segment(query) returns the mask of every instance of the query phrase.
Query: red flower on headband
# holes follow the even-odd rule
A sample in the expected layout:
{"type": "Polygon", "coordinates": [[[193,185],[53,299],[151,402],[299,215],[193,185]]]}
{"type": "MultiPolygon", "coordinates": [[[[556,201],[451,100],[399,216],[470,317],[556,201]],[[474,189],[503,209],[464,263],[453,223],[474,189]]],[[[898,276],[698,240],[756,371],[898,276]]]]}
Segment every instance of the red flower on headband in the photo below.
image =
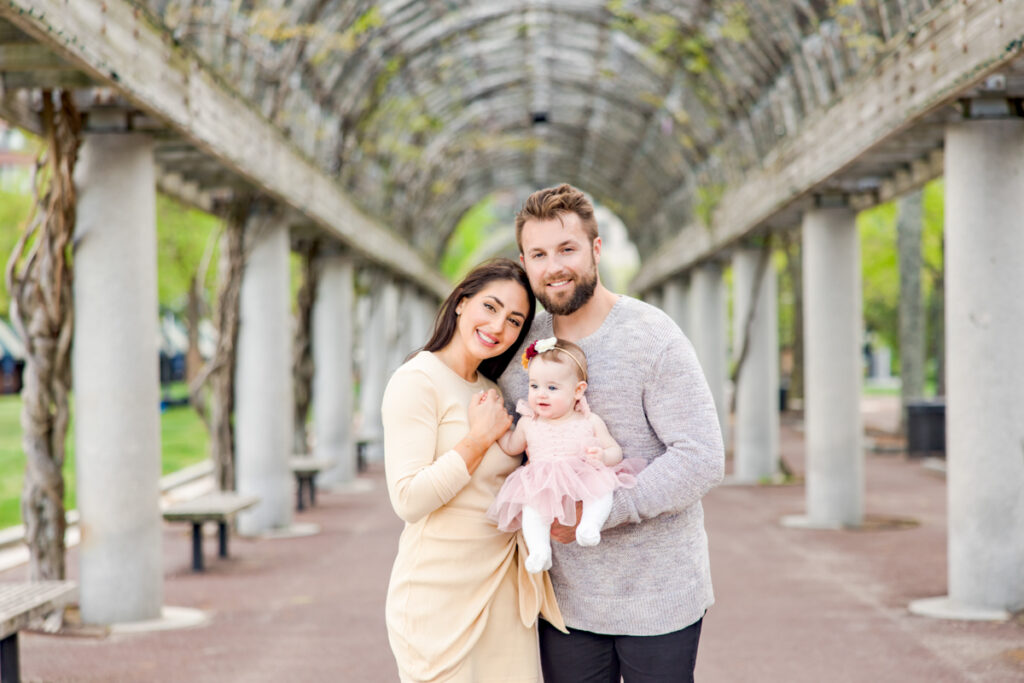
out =
{"type": "Polygon", "coordinates": [[[529,344],[522,355],[521,359],[521,363],[524,369],[528,368],[529,361],[539,354],[536,349],[537,342],[540,340],[535,340],[529,344]]]}
{"type": "Polygon", "coordinates": [[[521,362],[524,369],[528,368],[529,361],[536,356],[556,348],[557,338],[553,336],[545,339],[538,339],[529,344],[522,356],[521,362]]]}

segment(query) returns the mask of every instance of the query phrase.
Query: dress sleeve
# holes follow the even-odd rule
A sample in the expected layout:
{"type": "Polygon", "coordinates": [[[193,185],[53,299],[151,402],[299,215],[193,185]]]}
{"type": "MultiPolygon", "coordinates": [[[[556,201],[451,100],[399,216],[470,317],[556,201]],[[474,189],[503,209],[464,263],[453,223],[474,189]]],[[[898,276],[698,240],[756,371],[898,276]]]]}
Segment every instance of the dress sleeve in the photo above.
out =
{"type": "Polygon", "coordinates": [[[382,406],[386,479],[391,502],[398,516],[407,522],[414,523],[448,502],[471,480],[463,457],[453,449],[437,456],[436,451],[437,433],[440,418],[439,390],[426,374],[419,370],[403,368],[393,375],[385,391],[382,406]]]}

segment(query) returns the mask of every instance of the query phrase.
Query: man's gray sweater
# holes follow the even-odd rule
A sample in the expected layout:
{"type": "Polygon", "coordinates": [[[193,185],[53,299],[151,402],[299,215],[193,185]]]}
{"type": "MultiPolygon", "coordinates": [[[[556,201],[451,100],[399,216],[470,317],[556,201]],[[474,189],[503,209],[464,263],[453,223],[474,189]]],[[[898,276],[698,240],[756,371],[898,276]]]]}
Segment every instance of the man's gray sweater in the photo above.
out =
{"type": "MultiPolygon", "coordinates": [[[[597,332],[577,342],[587,354],[589,381],[586,395],[591,409],[604,420],[626,457],[643,458],[648,464],[638,476],[636,488],[616,490],[613,508],[598,546],[590,547],[553,542],[553,566],[550,572],[560,609],[569,627],[597,633],[624,635],[657,635],[679,630],[697,621],[714,601],[701,498],[722,479],[724,468],[723,440],[711,393],[690,342],[666,313],[630,297],[621,296],[597,332]]],[[[499,381],[509,407],[527,396],[527,375],[516,356],[499,381]]],[[[551,314],[539,313],[525,342],[553,336],[551,314]]]]}

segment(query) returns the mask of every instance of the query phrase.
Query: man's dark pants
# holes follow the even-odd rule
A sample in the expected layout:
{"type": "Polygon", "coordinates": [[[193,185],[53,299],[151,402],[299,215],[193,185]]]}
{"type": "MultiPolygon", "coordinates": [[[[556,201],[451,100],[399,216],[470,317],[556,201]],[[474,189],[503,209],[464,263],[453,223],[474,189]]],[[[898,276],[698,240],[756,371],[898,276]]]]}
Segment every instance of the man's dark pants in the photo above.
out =
{"type": "Polygon", "coordinates": [[[687,683],[692,682],[702,623],[702,619],[681,630],[659,636],[618,636],[598,634],[572,629],[568,635],[562,633],[545,621],[539,619],[539,633],[542,669],[545,683],[619,683],[620,679],[628,683],[687,683]]]}

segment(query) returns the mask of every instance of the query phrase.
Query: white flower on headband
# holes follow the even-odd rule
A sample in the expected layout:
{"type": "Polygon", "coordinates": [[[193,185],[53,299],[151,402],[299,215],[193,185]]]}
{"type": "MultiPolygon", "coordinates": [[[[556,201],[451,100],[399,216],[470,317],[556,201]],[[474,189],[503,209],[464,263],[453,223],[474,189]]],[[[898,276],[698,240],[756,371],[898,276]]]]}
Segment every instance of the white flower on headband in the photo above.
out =
{"type": "Polygon", "coordinates": [[[537,353],[543,353],[551,350],[555,348],[557,341],[556,337],[553,336],[548,338],[537,340],[534,347],[537,353]]]}

